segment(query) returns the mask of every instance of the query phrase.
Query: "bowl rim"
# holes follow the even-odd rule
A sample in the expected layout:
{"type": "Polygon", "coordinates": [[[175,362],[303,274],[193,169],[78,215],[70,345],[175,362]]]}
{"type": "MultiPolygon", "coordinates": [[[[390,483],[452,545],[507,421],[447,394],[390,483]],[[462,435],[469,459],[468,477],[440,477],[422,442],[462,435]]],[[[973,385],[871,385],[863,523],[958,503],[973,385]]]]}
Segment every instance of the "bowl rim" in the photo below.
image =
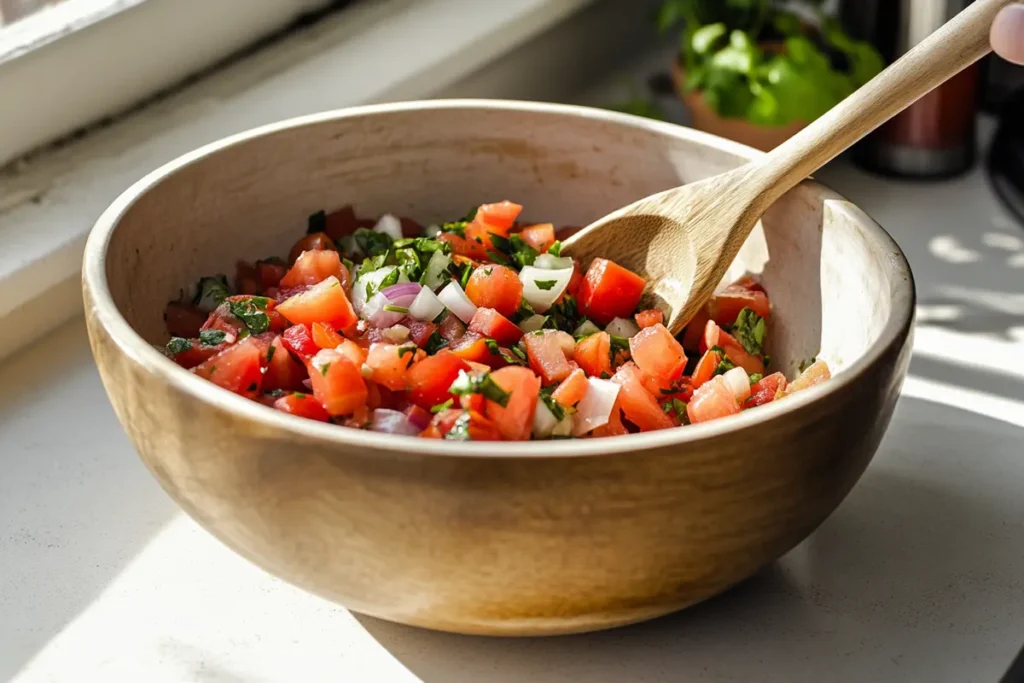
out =
{"type": "Polygon", "coordinates": [[[690,140],[750,160],[763,152],[695,129],[618,112],[582,106],[510,100],[440,99],[350,107],[291,118],[257,127],[213,141],[164,164],[131,185],[98,218],[87,239],[83,260],[83,288],[91,299],[93,317],[127,358],[198,402],[289,436],[337,446],[403,454],[425,454],[454,457],[527,458],[590,457],[704,442],[798,412],[815,401],[842,390],[876,363],[895,345],[903,342],[909,334],[914,315],[915,285],[907,258],[891,236],[862,210],[823,184],[808,180],[837,202],[832,209],[848,214],[889,257],[883,260],[893,287],[890,315],[878,337],[861,356],[829,380],[781,401],[723,419],[679,428],[597,439],[547,440],[538,454],[538,442],[462,442],[393,435],[383,440],[378,433],[322,423],[289,415],[227,391],[178,366],[141,337],[123,317],[114,302],[106,277],[106,251],[118,223],[135,202],[167,177],[222,150],[271,134],[332,121],[398,112],[483,110],[551,114],[580,117],[638,131],[690,140]]]}

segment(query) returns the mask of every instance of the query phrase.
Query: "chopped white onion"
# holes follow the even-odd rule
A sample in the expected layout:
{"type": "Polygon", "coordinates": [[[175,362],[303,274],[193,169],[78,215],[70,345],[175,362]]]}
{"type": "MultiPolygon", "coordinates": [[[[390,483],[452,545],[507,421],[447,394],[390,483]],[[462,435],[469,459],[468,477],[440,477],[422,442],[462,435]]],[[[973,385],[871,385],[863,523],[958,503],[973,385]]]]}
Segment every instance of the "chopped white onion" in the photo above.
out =
{"type": "Polygon", "coordinates": [[[533,418],[533,424],[532,433],[535,438],[542,439],[549,437],[559,422],[543,400],[538,400],[536,406],[533,418]]]}
{"type": "Polygon", "coordinates": [[[318,372],[324,373],[325,366],[328,366],[338,358],[340,354],[333,349],[322,349],[310,359],[310,365],[318,372]]]}
{"type": "Polygon", "coordinates": [[[519,325],[519,327],[525,335],[526,334],[539,330],[546,320],[546,316],[536,314],[524,319],[519,325]]]}
{"type": "MultiPolygon", "coordinates": [[[[361,272],[355,282],[352,289],[352,304],[356,312],[366,319],[370,316],[364,312],[368,299],[366,295],[366,288],[369,283],[373,292],[377,292],[382,281],[390,275],[396,268],[395,266],[386,266],[372,271],[361,272]]],[[[398,282],[409,281],[404,273],[400,273],[398,282]]]]}
{"type": "Polygon", "coordinates": [[[613,336],[623,337],[628,339],[639,333],[640,329],[638,325],[632,320],[616,317],[606,326],[605,331],[609,334],[613,336]]]}
{"type": "Polygon", "coordinates": [[[386,234],[394,240],[398,240],[403,238],[400,219],[390,214],[384,214],[377,222],[373,229],[376,232],[386,234]]]}
{"type": "Polygon", "coordinates": [[[441,232],[441,226],[436,224],[432,224],[424,227],[424,235],[429,238],[436,238],[441,232]]]}
{"type": "Polygon", "coordinates": [[[554,428],[551,433],[551,436],[570,436],[573,432],[574,424],[574,420],[572,415],[566,415],[554,428]]]}
{"type": "Polygon", "coordinates": [[[445,306],[429,287],[423,287],[412,303],[409,307],[409,315],[416,319],[424,321],[432,321],[445,310],[445,306]]]}
{"type": "Polygon", "coordinates": [[[424,271],[423,282],[424,286],[429,288],[435,290],[445,283],[447,279],[444,275],[446,272],[451,261],[450,257],[440,251],[434,251],[431,256],[424,271]]]}
{"type": "Polygon", "coordinates": [[[581,436],[607,423],[617,398],[620,386],[612,381],[593,378],[588,378],[588,388],[583,398],[577,405],[577,410],[573,432],[577,436],[581,436]]]}
{"type": "Polygon", "coordinates": [[[547,270],[560,270],[574,267],[573,260],[569,257],[558,257],[545,253],[537,256],[534,262],[534,267],[547,270]]]}
{"type": "Polygon", "coordinates": [[[387,328],[382,331],[384,337],[389,343],[396,344],[401,344],[409,339],[410,331],[408,327],[400,324],[396,324],[387,328]]]}
{"type": "Polygon", "coordinates": [[[725,382],[737,400],[742,402],[751,396],[750,384],[750,378],[746,371],[741,367],[736,367],[729,370],[722,375],[725,382]]]}
{"type": "Polygon", "coordinates": [[[437,295],[440,301],[454,314],[467,325],[470,322],[477,309],[476,305],[470,300],[461,287],[458,282],[452,281],[437,295]]]}
{"type": "Polygon", "coordinates": [[[562,294],[565,290],[574,272],[572,268],[559,270],[547,270],[526,265],[519,273],[519,277],[523,285],[523,296],[539,314],[547,311],[562,294]]]}
{"type": "Polygon", "coordinates": [[[574,331],[574,336],[578,337],[591,335],[601,331],[597,325],[588,319],[582,322],[574,331]]]}

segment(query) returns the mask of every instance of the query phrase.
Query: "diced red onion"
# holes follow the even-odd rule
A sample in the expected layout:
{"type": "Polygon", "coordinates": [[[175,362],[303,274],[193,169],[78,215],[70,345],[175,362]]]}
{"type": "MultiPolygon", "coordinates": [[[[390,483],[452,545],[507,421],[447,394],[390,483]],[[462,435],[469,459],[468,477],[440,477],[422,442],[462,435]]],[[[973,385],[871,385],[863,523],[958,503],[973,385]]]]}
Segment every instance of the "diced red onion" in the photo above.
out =
{"type": "Polygon", "coordinates": [[[407,305],[399,302],[408,298],[409,304],[413,300],[420,291],[421,287],[418,283],[408,282],[402,282],[385,288],[381,291],[396,305],[403,306],[407,305]]]}
{"type": "Polygon", "coordinates": [[[312,383],[310,379],[301,380],[303,385],[307,390],[312,391],[312,383]]]}
{"type": "Polygon", "coordinates": [[[563,293],[572,277],[574,269],[547,270],[526,265],[518,274],[523,286],[523,296],[539,314],[548,310],[563,293]],[[545,289],[537,283],[544,283],[545,289]]]}
{"type": "Polygon", "coordinates": [[[471,321],[477,309],[476,305],[470,300],[461,287],[458,282],[453,281],[446,285],[437,296],[442,303],[463,322],[467,324],[471,321]]]}
{"type": "Polygon", "coordinates": [[[611,412],[615,405],[620,386],[612,381],[593,378],[588,378],[588,388],[583,398],[577,405],[577,412],[575,416],[574,435],[581,436],[600,426],[608,423],[611,412]]]}
{"type": "Polygon", "coordinates": [[[425,429],[429,426],[432,415],[427,411],[414,404],[406,408],[404,412],[411,423],[418,427],[421,431],[425,429]]]}
{"type": "Polygon", "coordinates": [[[370,427],[372,431],[391,434],[397,434],[415,436],[419,434],[422,430],[416,425],[412,423],[407,415],[399,411],[388,409],[378,408],[373,411],[370,427]]]}
{"type": "Polygon", "coordinates": [[[737,400],[741,402],[746,400],[751,395],[749,374],[741,367],[736,367],[729,370],[722,375],[725,382],[737,400]]]}
{"type": "Polygon", "coordinates": [[[630,338],[639,333],[640,329],[638,325],[633,320],[616,317],[606,326],[605,330],[608,334],[619,337],[630,338]]]}
{"type": "Polygon", "coordinates": [[[413,318],[424,321],[432,321],[445,310],[445,306],[429,287],[422,287],[414,300],[409,307],[409,315],[413,318]]]}
{"type": "Polygon", "coordinates": [[[373,229],[374,231],[386,234],[394,240],[398,240],[403,238],[400,219],[390,214],[384,214],[377,222],[373,229]]]}
{"type": "Polygon", "coordinates": [[[367,303],[364,309],[364,314],[373,326],[382,329],[391,327],[397,324],[407,315],[407,311],[394,311],[384,310],[387,306],[402,308],[407,310],[421,288],[417,283],[401,283],[387,287],[374,295],[367,303]]]}

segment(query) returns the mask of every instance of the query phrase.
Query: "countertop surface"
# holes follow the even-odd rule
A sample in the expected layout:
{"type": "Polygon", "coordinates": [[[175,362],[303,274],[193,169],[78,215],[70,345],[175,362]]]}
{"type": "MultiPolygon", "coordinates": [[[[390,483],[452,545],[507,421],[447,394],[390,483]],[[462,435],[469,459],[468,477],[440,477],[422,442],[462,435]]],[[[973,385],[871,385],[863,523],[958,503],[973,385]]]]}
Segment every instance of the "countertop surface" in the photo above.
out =
{"type": "Polygon", "coordinates": [[[841,160],[818,176],[867,210],[894,235],[912,263],[919,290],[919,322],[911,371],[894,419],[872,464],[845,502],[810,538],[764,572],[726,594],[682,613],[638,626],[585,636],[515,640],[461,637],[394,625],[350,613],[270,577],[222,546],[175,507],[141,464],[112,413],[90,355],[82,321],[78,319],[0,365],[0,479],[0,680],[139,682],[403,681],[446,682],[664,681],[855,682],[997,682],[1024,641],[1024,287],[1024,231],[997,205],[982,172],[930,185],[870,177],[841,160]]]}

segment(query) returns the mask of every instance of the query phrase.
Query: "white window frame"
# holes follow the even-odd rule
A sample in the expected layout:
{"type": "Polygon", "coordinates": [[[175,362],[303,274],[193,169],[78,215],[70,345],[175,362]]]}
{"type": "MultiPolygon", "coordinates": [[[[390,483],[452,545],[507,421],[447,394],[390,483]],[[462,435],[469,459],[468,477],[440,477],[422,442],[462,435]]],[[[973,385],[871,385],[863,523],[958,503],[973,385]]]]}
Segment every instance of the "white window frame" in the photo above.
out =
{"type": "Polygon", "coordinates": [[[306,13],[328,6],[331,0],[64,0],[0,29],[0,166],[40,146],[124,109],[237,51],[306,13]]]}

